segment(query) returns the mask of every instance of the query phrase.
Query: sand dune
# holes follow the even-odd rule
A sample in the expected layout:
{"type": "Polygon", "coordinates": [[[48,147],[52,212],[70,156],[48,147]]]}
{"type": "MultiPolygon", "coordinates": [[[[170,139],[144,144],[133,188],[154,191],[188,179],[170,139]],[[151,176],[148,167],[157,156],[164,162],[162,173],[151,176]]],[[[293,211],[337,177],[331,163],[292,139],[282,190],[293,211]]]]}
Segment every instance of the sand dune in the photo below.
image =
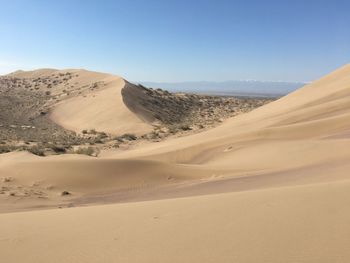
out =
{"type": "MultiPolygon", "coordinates": [[[[151,201],[67,209],[0,214],[1,250],[5,262],[17,262],[22,259],[28,262],[104,262],[108,261],[143,262],[348,262],[350,258],[348,250],[350,229],[347,225],[350,214],[346,204],[350,191],[349,163],[350,149],[350,96],[350,65],[346,65],[333,73],[278,100],[248,113],[227,120],[218,127],[201,133],[179,138],[172,138],[158,143],[144,144],[126,151],[104,151],[99,158],[80,157],[68,155],[42,158],[14,153],[0,156],[0,172],[13,178],[13,183],[25,187],[38,181],[42,191],[47,194],[47,208],[62,202],[65,206],[110,202],[152,200],[151,201]],[[58,195],[62,190],[69,190],[74,194],[63,198],[58,195]],[[40,245],[49,248],[33,254],[40,245]],[[166,200],[151,199],[175,198],[166,200]]],[[[123,80],[107,76],[102,76],[107,86],[88,97],[77,97],[65,101],[54,110],[52,118],[67,128],[78,129],[99,126],[116,133],[130,129],[148,129],[149,125],[142,121],[121,102],[116,106],[115,101],[121,100],[120,91],[124,84],[123,80]],[[128,120],[128,125],[115,131],[115,125],[122,120],[128,120]]],[[[29,208],[43,203],[34,196],[30,204],[24,205],[18,198],[19,207],[29,208]]],[[[7,199],[2,201],[4,212],[17,205],[6,205],[7,199]]]]}
{"type": "Polygon", "coordinates": [[[51,112],[51,119],[65,128],[72,131],[80,132],[84,129],[94,129],[114,134],[122,134],[130,132],[137,134],[142,134],[152,130],[152,126],[140,119],[137,115],[137,113],[131,112],[123,102],[121,91],[125,84],[124,80],[118,76],[79,69],[56,70],[54,69],[43,69],[32,71],[16,71],[8,76],[20,78],[41,78],[50,77],[57,75],[71,74],[75,77],[69,80],[65,83],[64,88],[70,93],[69,87],[73,86],[80,90],[90,86],[90,93],[84,93],[81,92],[73,96],[69,96],[61,101],[51,112]]]}
{"type": "Polygon", "coordinates": [[[142,134],[152,130],[151,126],[144,122],[128,109],[122,101],[121,90],[124,87],[125,81],[121,78],[105,74],[87,72],[85,74],[81,72],[79,78],[90,83],[103,82],[106,86],[101,90],[90,93],[86,97],[82,96],[75,97],[64,101],[53,110],[51,117],[54,121],[66,128],[80,133],[83,129],[95,129],[114,134],[120,134],[129,133],[142,134]]]}

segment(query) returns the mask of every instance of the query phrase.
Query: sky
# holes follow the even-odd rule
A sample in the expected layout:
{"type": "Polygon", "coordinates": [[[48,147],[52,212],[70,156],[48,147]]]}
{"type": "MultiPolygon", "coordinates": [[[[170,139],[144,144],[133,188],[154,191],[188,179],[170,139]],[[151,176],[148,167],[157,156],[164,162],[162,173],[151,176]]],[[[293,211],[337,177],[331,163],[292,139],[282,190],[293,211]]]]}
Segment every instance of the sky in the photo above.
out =
{"type": "Polygon", "coordinates": [[[269,81],[312,81],[345,64],[350,63],[350,1],[335,0],[331,1],[315,0],[263,0],[250,1],[220,0],[136,0],[92,1],[64,0],[56,1],[34,0],[28,1],[0,0],[0,75],[19,69],[28,70],[38,68],[83,68],[91,70],[112,73],[133,81],[179,82],[184,81],[221,81],[250,79],[269,81]]]}

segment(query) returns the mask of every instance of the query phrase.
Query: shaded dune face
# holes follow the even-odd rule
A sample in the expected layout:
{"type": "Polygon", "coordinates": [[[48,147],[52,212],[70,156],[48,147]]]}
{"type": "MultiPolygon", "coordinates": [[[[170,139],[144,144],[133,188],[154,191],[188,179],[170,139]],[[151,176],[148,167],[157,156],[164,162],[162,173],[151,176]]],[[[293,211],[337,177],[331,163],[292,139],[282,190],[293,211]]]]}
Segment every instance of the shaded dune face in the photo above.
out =
{"type": "Polygon", "coordinates": [[[124,104],[134,113],[136,114],[142,119],[146,122],[147,122],[151,123],[156,121],[156,119],[151,109],[147,109],[143,102],[144,101],[146,101],[149,97],[146,90],[133,84],[129,82],[125,81],[125,84],[121,92],[124,104]]]}
{"type": "Polygon", "coordinates": [[[147,89],[141,85],[135,85],[129,82],[125,81],[125,85],[121,91],[123,97],[123,101],[128,108],[143,120],[149,123],[155,123],[160,122],[166,124],[182,123],[186,118],[188,118],[192,111],[197,105],[195,100],[191,101],[189,98],[183,99],[166,91],[160,90],[147,89]]]}

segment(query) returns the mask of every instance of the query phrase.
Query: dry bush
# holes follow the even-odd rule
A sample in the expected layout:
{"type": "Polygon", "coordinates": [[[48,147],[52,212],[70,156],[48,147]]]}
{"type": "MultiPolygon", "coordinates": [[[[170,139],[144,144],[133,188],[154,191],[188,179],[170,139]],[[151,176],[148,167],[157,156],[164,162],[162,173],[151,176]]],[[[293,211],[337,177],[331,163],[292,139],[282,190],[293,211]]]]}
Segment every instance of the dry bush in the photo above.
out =
{"type": "Polygon", "coordinates": [[[76,154],[82,154],[90,156],[94,156],[97,157],[99,153],[99,150],[93,147],[89,146],[90,147],[80,147],[76,150],[75,151],[76,154]]]}
{"type": "Polygon", "coordinates": [[[137,139],[137,136],[134,134],[127,133],[125,134],[124,134],[120,136],[115,137],[114,139],[120,142],[127,141],[132,141],[137,139]]]}
{"type": "Polygon", "coordinates": [[[35,145],[37,146],[33,146],[26,149],[29,151],[29,152],[38,156],[45,156],[45,148],[41,145],[35,145]]]}

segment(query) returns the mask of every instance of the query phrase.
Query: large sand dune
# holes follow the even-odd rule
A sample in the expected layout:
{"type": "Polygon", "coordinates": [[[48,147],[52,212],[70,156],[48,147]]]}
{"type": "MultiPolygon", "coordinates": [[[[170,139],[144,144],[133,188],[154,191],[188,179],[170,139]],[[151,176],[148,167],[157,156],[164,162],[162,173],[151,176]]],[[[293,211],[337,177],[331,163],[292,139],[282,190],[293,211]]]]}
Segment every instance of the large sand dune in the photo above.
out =
{"type": "Polygon", "coordinates": [[[110,133],[117,134],[131,133],[142,134],[152,130],[150,125],[144,122],[128,109],[122,101],[121,90],[124,86],[125,83],[123,79],[115,76],[98,73],[85,72],[85,74],[80,74],[79,78],[84,81],[93,82],[103,82],[105,85],[104,89],[93,92],[86,96],[79,96],[65,101],[56,107],[55,108],[51,115],[53,120],[68,129],[80,132],[84,129],[96,129],[110,133]]]}
{"type": "Polygon", "coordinates": [[[138,134],[142,134],[152,130],[150,125],[139,118],[136,112],[131,112],[123,102],[121,91],[125,84],[124,80],[117,76],[78,69],[59,70],[51,69],[41,69],[43,70],[25,71],[17,71],[8,75],[13,77],[29,79],[51,77],[57,75],[71,74],[75,77],[66,82],[64,87],[67,91],[73,93],[68,88],[72,86],[82,90],[90,85],[92,91],[88,93],[79,93],[62,100],[51,112],[51,119],[65,128],[72,131],[80,132],[85,129],[94,129],[114,134],[122,134],[130,132],[138,134]]]}
{"type": "MultiPolygon", "coordinates": [[[[140,202],[57,210],[37,211],[4,214],[0,215],[0,248],[4,262],[114,262],[349,262],[350,228],[348,224],[350,213],[346,202],[350,192],[349,162],[350,154],[350,64],[287,96],[253,111],[227,120],[220,126],[211,130],[186,137],[169,139],[158,143],[141,145],[127,151],[105,151],[98,159],[65,155],[43,158],[17,153],[0,155],[0,174],[7,174],[24,188],[36,182],[46,196],[45,202],[34,196],[26,203],[19,199],[9,205],[2,199],[3,211],[19,209],[31,209],[35,206],[54,207],[59,201],[65,206],[112,202],[149,200],[140,202]],[[74,194],[63,200],[58,193],[67,189],[74,194]],[[167,200],[151,200],[171,198],[167,200]]],[[[113,79],[111,86],[98,92],[102,99],[74,98],[58,106],[53,114],[53,118],[66,127],[88,127],[90,121],[89,116],[107,100],[107,105],[112,105],[116,86],[123,87],[123,79],[113,79]],[[88,106],[91,101],[93,110],[87,115],[81,109],[88,106]],[[65,122],[66,117],[72,112],[74,117],[65,122]]],[[[106,128],[114,129],[113,121],[103,124],[112,115],[109,111],[101,123],[106,128]]],[[[140,120],[130,111],[126,111],[133,126],[140,120]]],[[[116,120],[123,120],[123,112],[116,120]]]]}

